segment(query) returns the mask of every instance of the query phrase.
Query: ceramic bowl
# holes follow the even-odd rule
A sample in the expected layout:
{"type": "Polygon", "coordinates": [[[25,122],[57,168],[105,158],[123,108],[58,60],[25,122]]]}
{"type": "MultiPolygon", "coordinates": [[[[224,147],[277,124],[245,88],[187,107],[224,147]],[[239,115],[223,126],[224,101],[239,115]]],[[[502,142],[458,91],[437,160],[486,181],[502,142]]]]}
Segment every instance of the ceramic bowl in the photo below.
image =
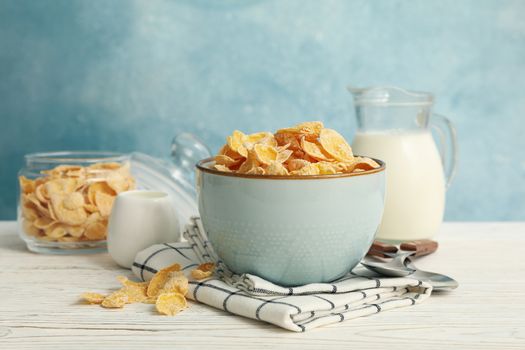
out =
{"type": "Polygon", "coordinates": [[[210,158],[198,162],[196,174],[199,210],[205,230],[217,254],[231,270],[239,274],[248,273],[256,275],[280,285],[293,286],[332,281],[345,275],[359,263],[370,247],[380,224],[384,206],[385,186],[385,164],[379,160],[380,168],[359,173],[310,176],[278,176],[250,175],[221,172],[211,168],[214,161],[210,158]]]}

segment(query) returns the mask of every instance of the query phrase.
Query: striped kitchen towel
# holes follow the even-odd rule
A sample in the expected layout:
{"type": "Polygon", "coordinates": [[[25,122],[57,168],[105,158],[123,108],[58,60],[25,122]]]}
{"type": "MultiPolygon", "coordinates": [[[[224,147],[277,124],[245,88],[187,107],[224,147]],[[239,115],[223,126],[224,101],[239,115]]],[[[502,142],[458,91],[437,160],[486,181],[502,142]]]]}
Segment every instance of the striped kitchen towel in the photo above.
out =
{"type": "Polygon", "coordinates": [[[432,289],[430,285],[420,280],[402,277],[391,278],[379,276],[359,266],[342,278],[330,283],[316,283],[292,288],[279,286],[256,276],[248,274],[240,275],[233,274],[217,257],[207,239],[199,218],[193,218],[183,234],[187,242],[158,244],[150,247],[138,253],[132,268],[133,272],[142,280],[149,280],[159,269],[178,262],[190,278],[188,298],[234,314],[271,323],[292,331],[303,332],[309,329],[363,316],[370,315],[395,308],[414,305],[429,297],[432,289]],[[204,280],[192,280],[189,272],[201,263],[213,261],[217,264],[214,276],[204,280]]]}

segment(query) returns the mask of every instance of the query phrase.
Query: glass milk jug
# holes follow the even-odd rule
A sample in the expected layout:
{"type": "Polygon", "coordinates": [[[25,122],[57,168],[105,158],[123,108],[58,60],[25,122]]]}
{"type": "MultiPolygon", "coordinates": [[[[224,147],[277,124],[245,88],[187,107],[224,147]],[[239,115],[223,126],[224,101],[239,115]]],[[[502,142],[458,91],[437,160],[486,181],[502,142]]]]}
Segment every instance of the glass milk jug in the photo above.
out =
{"type": "Polygon", "coordinates": [[[364,89],[349,87],[349,91],[353,94],[358,127],[352,146],[355,154],[377,158],[386,162],[387,174],[387,186],[385,207],[381,226],[375,239],[396,242],[432,238],[437,232],[442,221],[445,207],[445,192],[455,173],[456,157],[456,141],[455,130],[451,122],[443,116],[432,114],[433,97],[430,93],[408,91],[397,87],[377,87],[364,89]],[[438,136],[439,151],[432,134],[432,128],[438,136]]]}

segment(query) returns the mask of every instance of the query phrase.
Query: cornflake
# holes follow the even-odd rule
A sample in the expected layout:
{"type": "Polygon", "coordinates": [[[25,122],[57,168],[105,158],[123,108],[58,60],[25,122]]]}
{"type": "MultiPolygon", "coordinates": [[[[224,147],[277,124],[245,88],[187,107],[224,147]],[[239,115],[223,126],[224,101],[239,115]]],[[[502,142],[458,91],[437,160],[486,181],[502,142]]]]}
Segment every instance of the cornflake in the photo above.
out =
{"type": "Polygon", "coordinates": [[[165,293],[176,292],[181,294],[185,296],[188,292],[188,280],[184,274],[180,271],[173,271],[168,273],[168,278],[164,285],[160,291],[159,294],[165,293]]]}
{"type": "Polygon", "coordinates": [[[82,295],[82,299],[86,301],[87,303],[92,304],[100,304],[104,301],[105,297],[103,294],[97,293],[83,293],[82,295]]]}
{"type": "Polygon", "coordinates": [[[213,272],[215,268],[215,264],[210,262],[201,264],[195,269],[191,271],[191,275],[194,279],[199,280],[201,280],[209,277],[212,276],[213,272]]]}
{"type": "Polygon", "coordinates": [[[102,307],[107,308],[120,308],[124,307],[124,305],[128,303],[128,295],[121,290],[118,290],[105,297],[101,304],[102,307]]]}
{"type": "Polygon", "coordinates": [[[183,310],[187,307],[187,302],[185,298],[182,294],[178,293],[162,293],[157,299],[156,304],[156,308],[159,313],[166,315],[173,316],[183,310]]]}
{"type": "Polygon", "coordinates": [[[166,283],[170,277],[170,273],[176,271],[180,271],[181,267],[179,264],[174,264],[158,271],[153,277],[150,281],[149,285],[147,289],[147,296],[152,297],[157,296],[166,283]]]}

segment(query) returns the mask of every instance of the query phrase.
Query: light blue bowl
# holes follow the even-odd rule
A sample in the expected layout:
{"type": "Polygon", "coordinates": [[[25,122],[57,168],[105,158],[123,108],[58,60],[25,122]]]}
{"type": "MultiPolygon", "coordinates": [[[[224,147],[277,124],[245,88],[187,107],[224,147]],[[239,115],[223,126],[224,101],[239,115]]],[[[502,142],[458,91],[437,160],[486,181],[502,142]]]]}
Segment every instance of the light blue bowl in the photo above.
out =
{"type": "Polygon", "coordinates": [[[209,167],[213,159],[205,159],[197,164],[197,185],[199,210],[205,230],[217,254],[231,270],[239,274],[246,273],[254,274],[280,285],[291,286],[332,281],[346,274],[358,264],[370,247],[380,224],[384,206],[385,186],[385,164],[378,160],[380,168],[361,173],[296,177],[249,175],[220,172],[209,167]]]}

